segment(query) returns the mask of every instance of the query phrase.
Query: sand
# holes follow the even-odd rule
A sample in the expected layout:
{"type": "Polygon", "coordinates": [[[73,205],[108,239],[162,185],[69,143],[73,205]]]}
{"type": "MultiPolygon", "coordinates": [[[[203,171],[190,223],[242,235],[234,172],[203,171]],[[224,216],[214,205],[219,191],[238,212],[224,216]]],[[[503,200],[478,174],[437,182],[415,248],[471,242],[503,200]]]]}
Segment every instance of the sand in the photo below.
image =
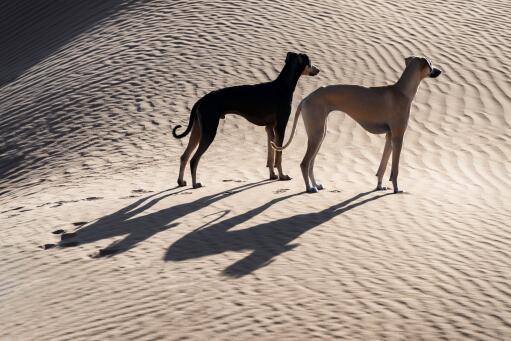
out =
{"type": "Polygon", "coordinates": [[[0,219],[2,229],[0,267],[0,340],[210,340],[422,340],[507,340],[511,334],[511,179],[511,81],[510,2],[456,0],[437,4],[430,1],[216,1],[88,1],[79,6],[60,2],[42,6],[26,0],[2,9],[0,65],[0,219]],[[305,195],[299,165],[305,151],[306,137],[301,119],[293,142],[284,155],[284,168],[294,180],[286,182],[267,182],[265,130],[233,115],[221,122],[216,139],[201,161],[198,173],[204,189],[175,188],[180,156],[188,140],[173,140],[170,127],[187,123],[190,108],[201,95],[224,86],[263,82],[276,78],[288,51],[305,52],[322,71],[317,77],[300,78],[294,97],[293,112],[299,100],[319,86],[342,83],[372,86],[390,84],[398,79],[408,55],[427,55],[445,73],[422,83],[415,99],[401,157],[400,186],[406,193],[372,192],[385,137],[368,133],[339,111],[330,114],[327,136],[316,161],[316,174],[327,189],[315,195],[305,195]]]}

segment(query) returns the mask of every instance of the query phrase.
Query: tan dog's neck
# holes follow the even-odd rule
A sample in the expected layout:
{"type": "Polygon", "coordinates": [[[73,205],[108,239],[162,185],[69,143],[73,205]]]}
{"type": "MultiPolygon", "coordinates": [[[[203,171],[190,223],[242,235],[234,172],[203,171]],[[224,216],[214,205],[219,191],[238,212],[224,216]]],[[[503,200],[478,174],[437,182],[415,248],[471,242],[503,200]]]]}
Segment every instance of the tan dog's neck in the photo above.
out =
{"type": "Polygon", "coordinates": [[[420,71],[421,71],[420,67],[417,63],[413,63],[408,64],[402,74],[398,81],[393,86],[404,95],[411,101],[414,97],[417,91],[419,85],[422,79],[420,71]]]}

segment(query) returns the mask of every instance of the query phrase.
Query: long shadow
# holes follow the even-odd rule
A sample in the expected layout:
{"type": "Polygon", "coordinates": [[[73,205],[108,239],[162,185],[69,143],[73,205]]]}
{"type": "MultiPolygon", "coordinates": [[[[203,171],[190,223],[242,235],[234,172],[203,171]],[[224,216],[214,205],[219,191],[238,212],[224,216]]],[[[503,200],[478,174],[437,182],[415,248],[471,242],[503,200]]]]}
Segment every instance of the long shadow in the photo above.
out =
{"type": "Polygon", "coordinates": [[[271,263],[275,257],[297,246],[290,243],[304,233],[323,223],[339,215],[352,209],[391,194],[389,193],[378,195],[353,203],[355,201],[373,192],[369,191],[361,193],[340,203],[315,213],[299,214],[266,223],[259,224],[243,230],[228,231],[234,227],[250,219],[274,204],[298,194],[290,195],[274,199],[264,205],[242,214],[222,221],[205,228],[199,229],[185,236],[170,246],[164,258],[167,261],[181,261],[211,255],[219,254],[228,251],[254,250],[251,254],[226,268],[223,272],[226,276],[240,277],[248,274],[271,263]]]}
{"type": "Polygon", "coordinates": [[[194,201],[177,205],[144,215],[137,216],[163,199],[180,193],[188,189],[178,190],[177,187],[144,197],[125,207],[113,213],[103,217],[89,224],[85,225],[74,233],[63,236],[58,246],[65,247],[96,242],[101,240],[118,236],[125,236],[124,238],[99,251],[98,257],[122,253],[132,248],[141,242],[162,231],[179,225],[175,221],[187,215],[235,194],[269,183],[271,181],[265,180],[235,187],[225,191],[200,198],[194,201]]]}
{"type": "Polygon", "coordinates": [[[114,15],[120,9],[133,4],[139,0],[98,0],[76,1],[50,1],[17,0],[13,1],[2,1],[0,8],[0,62],[0,87],[14,80],[26,70],[43,60],[83,32],[99,23],[106,18],[114,15]]]}

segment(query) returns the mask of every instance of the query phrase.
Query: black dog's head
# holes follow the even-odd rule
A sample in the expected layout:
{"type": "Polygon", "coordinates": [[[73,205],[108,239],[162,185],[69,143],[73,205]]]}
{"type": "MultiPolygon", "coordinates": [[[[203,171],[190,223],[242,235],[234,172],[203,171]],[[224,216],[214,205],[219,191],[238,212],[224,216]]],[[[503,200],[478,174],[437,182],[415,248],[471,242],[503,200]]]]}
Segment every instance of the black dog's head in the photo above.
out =
{"type": "Polygon", "coordinates": [[[297,66],[300,71],[301,69],[301,75],[305,75],[314,76],[318,74],[320,70],[316,66],[311,63],[310,58],[306,54],[298,53],[288,52],[286,58],[285,64],[291,63],[297,66]]]}
{"type": "Polygon", "coordinates": [[[406,66],[410,65],[410,63],[416,63],[419,65],[421,73],[421,79],[427,77],[431,78],[435,78],[439,76],[442,72],[441,70],[435,67],[434,68],[431,61],[429,58],[423,57],[412,56],[410,57],[405,58],[405,62],[406,66]]]}

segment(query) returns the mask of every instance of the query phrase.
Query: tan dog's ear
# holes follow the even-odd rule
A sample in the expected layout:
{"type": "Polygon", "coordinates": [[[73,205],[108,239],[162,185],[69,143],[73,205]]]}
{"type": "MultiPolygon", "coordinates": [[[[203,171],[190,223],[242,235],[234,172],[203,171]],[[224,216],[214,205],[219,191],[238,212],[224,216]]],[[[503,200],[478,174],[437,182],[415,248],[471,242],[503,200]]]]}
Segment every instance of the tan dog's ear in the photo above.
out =
{"type": "Polygon", "coordinates": [[[425,68],[427,66],[430,72],[433,68],[431,61],[428,58],[424,57],[422,58],[423,62],[425,68]]]}
{"type": "Polygon", "coordinates": [[[405,66],[408,66],[411,61],[412,61],[414,57],[408,57],[406,58],[405,59],[405,66]]]}

